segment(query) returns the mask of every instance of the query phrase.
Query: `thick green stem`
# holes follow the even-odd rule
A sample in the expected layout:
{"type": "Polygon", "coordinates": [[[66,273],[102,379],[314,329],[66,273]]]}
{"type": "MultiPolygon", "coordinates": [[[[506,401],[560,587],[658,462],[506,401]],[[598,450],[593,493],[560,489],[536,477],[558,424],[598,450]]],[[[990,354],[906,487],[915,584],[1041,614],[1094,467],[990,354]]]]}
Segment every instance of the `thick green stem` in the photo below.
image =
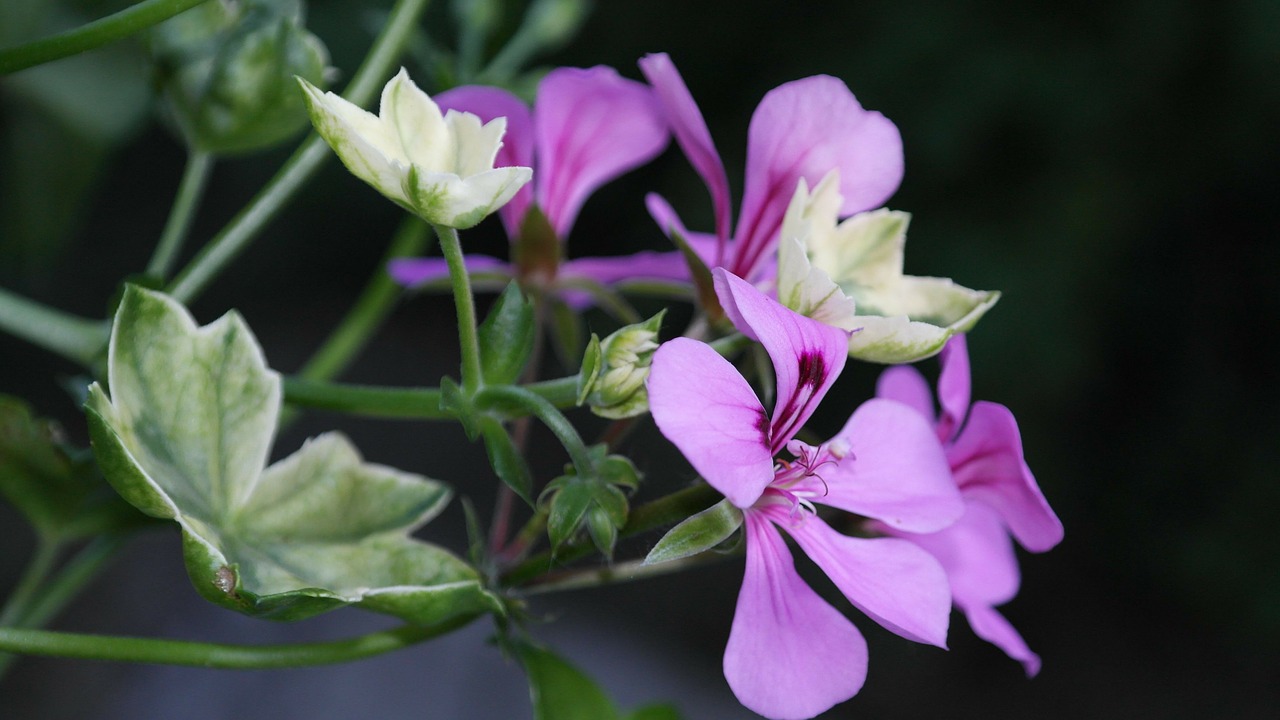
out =
{"type": "Polygon", "coordinates": [[[0,650],[24,654],[95,660],[165,664],[224,669],[265,669],[307,666],[348,662],[400,649],[446,634],[471,622],[477,616],[463,616],[432,627],[407,626],[348,639],[307,644],[247,646],[158,639],[107,636],[24,629],[0,628],[0,650]]]}
{"type": "MultiPolygon", "coordinates": [[[[180,302],[188,304],[250,244],[267,224],[301,188],[331,155],[323,139],[313,134],[295,152],[276,175],[226,227],[205,246],[169,287],[169,293],[180,302]]],[[[382,33],[375,41],[364,61],[343,94],[346,99],[357,105],[366,105],[382,85],[386,76],[409,40],[418,19],[429,0],[398,0],[387,20],[382,33]]]]}
{"type": "Polygon", "coordinates": [[[475,304],[457,230],[453,228],[439,225],[435,229],[448,267],[456,309],[462,366],[462,385],[469,395],[474,395],[483,383],[475,304]]]}
{"type": "MultiPolygon", "coordinates": [[[[619,538],[628,537],[666,525],[672,525],[709,507],[722,497],[706,484],[700,484],[671,494],[635,508],[629,515],[627,523],[619,532],[619,538]]],[[[546,551],[530,558],[504,575],[502,579],[503,584],[510,587],[518,587],[548,572],[558,565],[565,565],[592,552],[596,548],[588,537],[565,545],[555,551],[546,551]]]]}
{"type": "Polygon", "coordinates": [[[0,76],[86,51],[127,37],[202,3],[208,0],[146,0],[112,15],[59,34],[17,46],[0,50],[0,76]]]}
{"type": "Polygon", "coordinates": [[[213,163],[213,155],[199,150],[190,150],[187,162],[172,209],[160,240],[146,270],[149,275],[161,278],[166,278],[186,237],[199,202],[207,183],[213,163]]]}
{"type": "Polygon", "coordinates": [[[110,330],[107,321],[93,321],[63,312],[0,289],[0,329],[44,349],[88,367],[106,343],[110,330]]]}
{"type": "Polygon", "coordinates": [[[584,442],[574,427],[554,405],[539,395],[525,388],[516,386],[489,386],[480,391],[476,398],[477,409],[486,410],[498,406],[508,413],[513,408],[521,408],[536,417],[553,432],[568,453],[579,475],[584,477],[594,473],[594,464],[584,442]]]}
{"type": "MultiPolygon", "coordinates": [[[[455,419],[453,412],[440,409],[441,391],[436,388],[381,387],[344,384],[284,377],[284,398],[287,403],[298,406],[377,418],[438,420],[455,419]]],[[[542,398],[558,409],[576,406],[578,380],[577,375],[530,384],[523,389],[542,398]]],[[[508,416],[512,418],[527,415],[530,411],[503,407],[508,416]]]]}

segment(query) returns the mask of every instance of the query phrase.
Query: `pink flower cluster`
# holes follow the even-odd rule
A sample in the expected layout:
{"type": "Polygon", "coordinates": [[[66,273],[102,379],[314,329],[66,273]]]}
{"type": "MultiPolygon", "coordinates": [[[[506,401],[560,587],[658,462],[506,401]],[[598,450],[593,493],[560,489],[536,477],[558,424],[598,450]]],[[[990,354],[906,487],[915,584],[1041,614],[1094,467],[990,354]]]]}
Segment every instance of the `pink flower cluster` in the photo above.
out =
{"type": "MultiPolygon", "coordinates": [[[[765,347],[776,376],[776,402],[767,411],[746,379],[707,344],[688,338],[671,339],[656,351],[647,383],[651,412],[661,432],[682,451],[698,474],[742,512],[747,566],[724,659],[724,676],[743,705],[769,718],[807,718],[855,695],[866,679],[867,645],[854,625],[799,578],[784,533],[817,565],[852,605],[887,629],[910,640],[945,647],[952,605],[964,613],[974,631],[1036,674],[1041,662],[995,607],[1015,596],[1020,578],[1010,536],[1032,553],[1047,550],[1062,540],[1062,526],[1047,504],[1023,458],[1018,427],[1007,407],[987,402],[970,403],[968,355],[963,335],[953,338],[943,352],[936,413],[932,392],[918,370],[892,367],[880,379],[877,396],[860,405],[834,437],[816,447],[795,438],[840,374],[848,358],[849,332],[796,314],[760,290],[774,279],[781,221],[801,179],[812,187],[832,170],[839,170],[842,217],[878,207],[897,189],[903,174],[902,140],[892,121],[862,107],[841,80],[821,75],[787,83],[766,94],[750,120],[743,199],[734,225],[727,175],[701,113],[671,59],[659,53],[639,61],[648,84],[622,78],[612,68],[557,69],[543,79],[532,110],[507,91],[484,87],[462,87],[436,96],[439,106],[476,113],[483,121],[505,115],[509,127],[497,164],[534,167],[534,181],[500,211],[508,236],[517,243],[531,211],[538,209],[560,241],[569,236],[582,204],[598,186],[656,157],[673,137],[709,190],[715,218],[714,233],[689,232],[664,198],[650,194],[647,207],[664,232],[681,234],[711,268],[719,301],[737,330],[765,347]],[[827,522],[833,516],[845,524],[860,522],[867,537],[844,536],[827,522]]],[[[578,277],[605,285],[630,278],[688,279],[687,264],[678,252],[648,252],[626,257],[576,258],[560,262],[547,287],[578,277]]],[[[446,276],[443,260],[415,259],[393,264],[392,275],[410,286],[446,276]]],[[[517,268],[496,257],[468,256],[469,269],[515,276],[517,268]]],[[[571,305],[586,306],[591,297],[568,286],[557,290],[571,305]]]]}

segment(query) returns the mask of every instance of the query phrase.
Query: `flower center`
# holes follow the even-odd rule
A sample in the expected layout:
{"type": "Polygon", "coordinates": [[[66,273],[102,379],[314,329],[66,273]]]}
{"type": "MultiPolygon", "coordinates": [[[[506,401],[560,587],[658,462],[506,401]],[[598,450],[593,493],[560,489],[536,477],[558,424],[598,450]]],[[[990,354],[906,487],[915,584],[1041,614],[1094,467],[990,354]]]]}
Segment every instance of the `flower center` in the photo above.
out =
{"type": "Polygon", "coordinates": [[[828,495],[829,488],[822,474],[823,469],[833,467],[846,457],[851,457],[847,443],[838,439],[816,447],[795,440],[788,442],[787,450],[796,457],[792,460],[777,459],[774,468],[775,476],[759,502],[769,504],[790,505],[792,520],[802,520],[805,512],[816,515],[813,499],[828,495]]]}

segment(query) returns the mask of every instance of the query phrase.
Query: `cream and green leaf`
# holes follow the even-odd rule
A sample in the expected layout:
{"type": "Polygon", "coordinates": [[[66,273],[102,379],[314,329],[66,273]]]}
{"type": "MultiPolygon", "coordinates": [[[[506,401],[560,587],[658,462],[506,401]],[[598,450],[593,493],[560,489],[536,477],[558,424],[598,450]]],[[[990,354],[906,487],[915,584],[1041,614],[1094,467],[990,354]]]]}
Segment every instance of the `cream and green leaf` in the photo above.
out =
{"type": "Polygon", "coordinates": [[[1000,292],[971,290],[946,278],[909,276],[903,273],[903,260],[909,214],[885,209],[856,214],[837,224],[837,215],[841,200],[838,175],[833,170],[811,192],[802,178],[784,220],[779,251],[778,298],[791,309],[824,322],[851,331],[850,356],[879,363],[907,363],[936,354],[951,336],[968,331],[999,300],[1000,292]]]}
{"type": "Polygon", "coordinates": [[[198,592],[217,604],[255,616],[291,621],[350,604],[427,625],[501,608],[470,566],[444,549],[408,536],[440,512],[452,495],[443,483],[365,461],[345,437],[335,432],[310,440],[288,457],[267,466],[281,403],[280,377],[267,367],[260,347],[242,318],[234,312],[200,328],[182,306],[168,296],[129,285],[116,315],[108,355],[109,395],[98,383],[91,386],[86,408],[95,455],[107,479],[126,500],[149,515],[174,520],[181,526],[186,567],[198,592]]]}

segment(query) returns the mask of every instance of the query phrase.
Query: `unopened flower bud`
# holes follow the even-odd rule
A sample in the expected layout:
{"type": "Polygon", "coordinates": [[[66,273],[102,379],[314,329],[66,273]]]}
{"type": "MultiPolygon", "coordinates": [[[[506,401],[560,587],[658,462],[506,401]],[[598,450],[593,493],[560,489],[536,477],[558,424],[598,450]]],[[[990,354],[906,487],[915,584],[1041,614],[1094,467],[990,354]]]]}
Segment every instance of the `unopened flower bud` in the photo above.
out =
{"type": "Polygon", "coordinates": [[[585,354],[579,385],[579,404],[587,403],[595,414],[612,419],[631,417],[648,411],[648,398],[645,386],[654,352],[658,347],[658,333],[665,310],[646,321],[621,328],[601,342],[594,334],[585,354]]]}
{"type": "Polygon", "coordinates": [[[322,42],[303,27],[301,4],[266,0],[247,0],[238,3],[208,2],[158,25],[151,37],[151,51],[169,115],[190,146],[201,151],[220,154],[246,152],[269,147],[306,127],[305,106],[296,89],[295,76],[322,83],[329,56],[322,42]]]}

